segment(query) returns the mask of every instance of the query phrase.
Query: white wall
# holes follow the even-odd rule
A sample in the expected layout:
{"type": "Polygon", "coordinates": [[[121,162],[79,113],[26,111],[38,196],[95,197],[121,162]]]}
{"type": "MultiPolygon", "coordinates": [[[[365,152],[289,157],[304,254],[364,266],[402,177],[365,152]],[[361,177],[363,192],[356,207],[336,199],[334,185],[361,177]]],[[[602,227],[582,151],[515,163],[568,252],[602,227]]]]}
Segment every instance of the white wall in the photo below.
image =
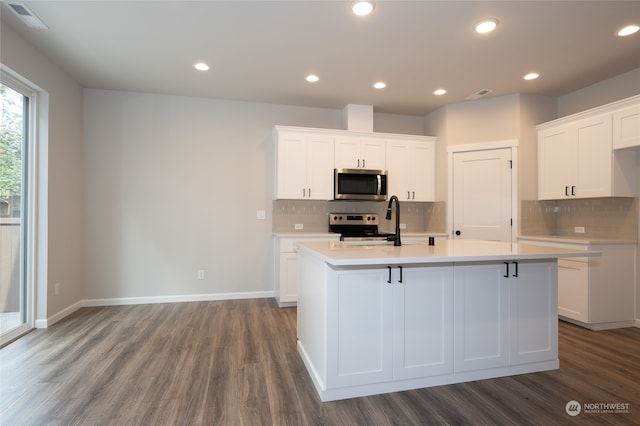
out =
{"type": "Polygon", "coordinates": [[[40,230],[44,247],[48,239],[48,249],[39,260],[45,269],[39,276],[37,295],[36,320],[45,320],[52,317],[83,299],[84,295],[82,265],[82,223],[83,219],[82,204],[82,89],[66,72],[58,67],[44,55],[22,39],[9,27],[3,23],[0,27],[2,63],[46,92],[42,100],[48,100],[48,113],[48,127],[43,125],[40,143],[42,151],[41,164],[43,187],[49,191],[43,195],[49,206],[43,205],[42,223],[40,230]],[[61,293],[56,296],[53,291],[55,283],[60,283],[61,293]]]}

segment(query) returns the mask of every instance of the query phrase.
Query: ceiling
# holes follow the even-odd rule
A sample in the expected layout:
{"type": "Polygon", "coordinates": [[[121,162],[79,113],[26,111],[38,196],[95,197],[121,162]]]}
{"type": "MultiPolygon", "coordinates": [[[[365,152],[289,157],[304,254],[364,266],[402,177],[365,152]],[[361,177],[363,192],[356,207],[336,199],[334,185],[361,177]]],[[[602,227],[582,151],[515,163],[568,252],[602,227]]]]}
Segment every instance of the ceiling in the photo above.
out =
{"type": "Polygon", "coordinates": [[[84,87],[340,109],[349,104],[373,105],[376,112],[424,115],[446,104],[461,102],[481,89],[493,90],[487,97],[518,93],[559,96],[640,66],[640,34],[619,38],[614,32],[630,23],[640,24],[640,1],[377,1],[374,13],[364,18],[352,14],[349,0],[249,1],[230,1],[24,1],[28,8],[48,26],[48,30],[28,28],[3,4],[1,25],[8,25],[75,78],[84,87]],[[479,35],[473,29],[476,22],[489,16],[500,22],[493,34],[479,35]],[[212,66],[208,72],[196,71],[191,65],[202,60],[212,66]],[[537,80],[525,81],[522,77],[532,70],[541,74],[537,80]],[[312,72],[321,78],[313,85],[303,79],[312,72]],[[385,90],[373,89],[373,83],[380,80],[387,82],[385,90]],[[441,87],[449,91],[442,97],[431,92],[441,87]]]}

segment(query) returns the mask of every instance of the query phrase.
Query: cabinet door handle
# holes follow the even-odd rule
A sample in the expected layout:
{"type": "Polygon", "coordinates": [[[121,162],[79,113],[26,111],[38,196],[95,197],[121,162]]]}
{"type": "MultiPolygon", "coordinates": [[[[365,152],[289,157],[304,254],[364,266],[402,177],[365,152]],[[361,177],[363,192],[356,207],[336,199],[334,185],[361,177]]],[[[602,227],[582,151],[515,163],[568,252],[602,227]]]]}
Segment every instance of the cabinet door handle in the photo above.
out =
{"type": "Polygon", "coordinates": [[[577,195],[575,193],[575,188],[576,188],[575,186],[571,186],[571,195],[573,196],[577,195]]]}
{"type": "Polygon", "coordinates": [[[513,276],[514,277],[518,277],[518,262],[514,262],[516,261],[512,262],[515,266],[515,272],[513,276]]]}
{"type": "Polygon", "coordinates": [[[306,188],[303,188],[302,195],[303,198],[307,197],[306,196],[306,188]]]}
{"type": "Polygon", "coordinates": [[[311,188],[308,188],[308,196],[310,199],[311,195],[311,188]]]}
{"type": "Polygon", "coordinates": [[[403,282],[403,270],[402,266],[398,266],[400,274],[400,277],[398,282],[401,283],[403,282]]]}
{"type": "Polygon", "coordinates": [[[506,266],[506,272],[504,276],[502,277],[508,278],[509,276],[509,262],[505,262],[507,261],[503,262],[506,266]]]}
{"type": "Polygon", "coordinates": [[[362,159],[362,167],[365,168],[366,168],[365,163],[365,159],[362,159]]]}
{"type": "Polygon", "coordinates": [[[387,283],[391,283],[392,268],[391,266],[387,266],[388,270],[388,278],[387,283]]]}
{"type": "Polygon", "coordinates": [[[357,159],[357,168],[360,168],[360,159],[357,159]]]}
{"type": "Polygon", "coordinates": [[[412,199],[415,199],[415,191],[413,191],[412,194],[412,199]]]}
{"type": "Polygon", "coordinates": [[[565,196],[569,196],[568,190],[569,192],[569,186],[565,186],[565,196]]]}
{"type": "Polygon", "coordinates": [[[407,200],[411,199],[410,198],[410,191],[407,191],[407,200]]]}

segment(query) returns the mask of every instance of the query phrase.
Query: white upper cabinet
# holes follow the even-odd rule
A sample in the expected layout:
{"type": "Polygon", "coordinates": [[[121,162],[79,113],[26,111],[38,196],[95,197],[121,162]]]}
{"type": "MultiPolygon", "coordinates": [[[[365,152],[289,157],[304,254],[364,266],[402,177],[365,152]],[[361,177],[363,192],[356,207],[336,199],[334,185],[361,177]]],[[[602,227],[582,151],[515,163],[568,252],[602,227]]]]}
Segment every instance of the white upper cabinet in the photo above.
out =
{"type": "Polygon", "coordinates": [[[334,164],[336,168],[342,168],[383,170],[386,169],[386,148],[384,139],[355,135],[353,136],[338,136],[335,140],[335,160],[334,164]]]}
{"type": "Polygon", "coordinates": [[[423,202],[435,200],[435,140],[392,140],[387,140],[387,158],[386,163],[389,174],[388,181],[388,195],[397,195],[401,201],[410,201],[423,202]]]}
{"type": "Polygon", "coordinates": [[[333,199],[333,177],[334,139],[332,135],[297,132],[278,130],[276,144],[276,184],[275,199],[295,199],[328,200],[333,199]]]}
{"type": "Polygon", "coordinates": [[[636,148],[640,147],[640,100],[635,104],[617,111],[613,112],[613,149],[628,148],[636,148]]]}
{"type": "MultiPolygon", "coordinates": [[[[636,195],[635,152],[617,152],[613,150],[613,123],[620,118],[610,108],[604,111],[597,110],[592,113],[582,113],[538,126],[538,199],[592,198],[614,196],[631,197],[636,195]]],[[[626,129],[632,126],[627,122],[626,129]]],[[[624,132],[631,133],[628,129],[624,132]]]]}

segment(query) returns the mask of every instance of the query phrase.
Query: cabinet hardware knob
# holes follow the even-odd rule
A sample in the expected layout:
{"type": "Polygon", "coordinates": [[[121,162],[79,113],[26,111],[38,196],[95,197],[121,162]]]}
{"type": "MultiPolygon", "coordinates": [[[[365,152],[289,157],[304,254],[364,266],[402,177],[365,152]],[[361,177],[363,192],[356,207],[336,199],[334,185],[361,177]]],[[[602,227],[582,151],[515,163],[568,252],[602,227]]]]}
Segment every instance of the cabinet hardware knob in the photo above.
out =
{"type": "Polygon", "coordinates": [[[456,230],[455,233],[456,236],[460,236],[461,235],[461,231],[460,230],[456,230]]]}

